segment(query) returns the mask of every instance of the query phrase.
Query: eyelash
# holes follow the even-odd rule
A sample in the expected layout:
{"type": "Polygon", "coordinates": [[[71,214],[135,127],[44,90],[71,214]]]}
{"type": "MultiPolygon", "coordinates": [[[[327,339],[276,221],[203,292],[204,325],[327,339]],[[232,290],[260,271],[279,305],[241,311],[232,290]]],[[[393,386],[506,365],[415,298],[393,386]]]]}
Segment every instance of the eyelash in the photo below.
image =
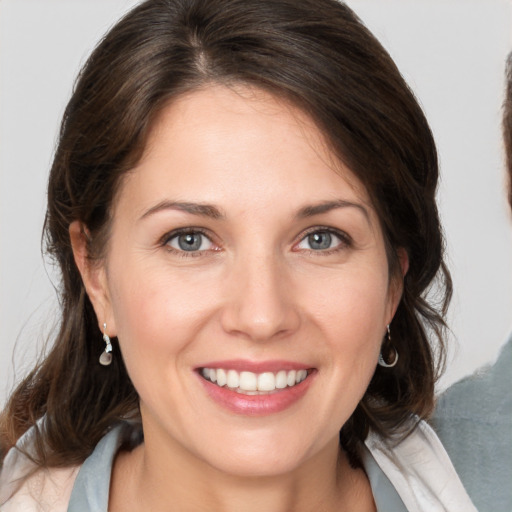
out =
{"type": "Polygon", "coordinates": [[[319,256],[328,256],[349,248],[353,246],[353,240],[347,233],[331,227],[323,226],[315,226],[301,233],[299,240],[293,245],[295,247],[306,239],[311,235],[317,233],[326,233],[334,236],[340,240],[339,244],[332,248],[323,250],[306,249],[302,250],[310,254],[312,253],[319,256]]]}
{"type": "Polygon", "coordinates": [[[201,228],[191,227],[177,229],[165,234],[160,240],[160,245],[164,247],[169,252],[180,257],[188,258],[189,257],[199,257],[203,256],[208,252],[217,251],[218,249],[191,251],[179,250],[172,247],[169,244],[173,239],[183,235],[194,234],[200,234],[206,238],[215,246],[217,245],[213,242],[211,234],[207,231],[201,228]]]}
{"type": "MultiPolygon", "coordinates": [[[[208,231],[201,228],[191,227],[177,229],[165,234],[160,240],[159,244],[165,248],[169,252],[181,257],[200,257],[205,255],[206,253],[215,252],[219,250],[208,231]],[[179,250],[172,247],[169,244],[173,239],[188,234],[199,234],[207,238],[217,248],[211,249],[192,251],[179,250]]],[[[293,245],[293,249],[311,235],[317,233],[326,233],[334,236],[339,239],[340,243],[333,248],[322,250],[307,249],[299,250],[295,250],[296,253],[300,251],[322,256],[328,256],[353,246],[353,242],[350,236],[344,232],[327,226],[315,226],[303,232],[298,239],[293,245]]]]}

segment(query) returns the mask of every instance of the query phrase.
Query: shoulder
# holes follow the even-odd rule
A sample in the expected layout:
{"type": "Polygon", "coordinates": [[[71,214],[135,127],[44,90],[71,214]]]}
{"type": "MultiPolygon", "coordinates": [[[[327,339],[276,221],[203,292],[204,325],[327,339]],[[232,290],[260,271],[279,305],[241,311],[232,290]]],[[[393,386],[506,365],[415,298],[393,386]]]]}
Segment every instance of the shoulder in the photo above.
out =
{"type": "Polygon", "coordinates": [[[408,509],[420,512],[450,510],[464,510],[468,512],[477,512],[465,490],[445,450],[434,432],[424,421],[420,421],[411,434],[401,441],[397,443],[386,441],[376,434],[371,433],[365,443],[369,451],[378,465],[393,485],[408,509]]]}
{"type": "MultiPolygon", "coordinates": [[[[23,510],[25,512],[66,512],[74,482],[80,466],[75,466],[63,468],[42,468],[37,466],[15,446],[8,453],[4,460],[0,473],[0,511],[5,512],[11,512],[23,510]]],[[[24,445],[30,444],[32,434],[30,430],[21,439],[24,445]]]]}
{"type": "Polygon", "coordinates": [[[471,426],[481,424],[491,428],[505,422],[509,423],[512,418],[512,394],[510,390],[512,386],[512,373],[510,369],[512,362],[512,336],[502,348],[496,361],[492,366],[482,367],[472,374],[453,384],[439,397],[434,415],[434,423],[442,426],[447,423],[458,424],[467,423],[471,426]]]}
{"type": "Polygon", "coordinates": [[[26,512],[66,512],[68,507],[69,500],[75,479],[79,469],[78,467],[73,467],[69,468],[44,468],[38,469],[15,488],[13,494],[7,494],[6,501],[2,500],[0,503],[0,510],[3,512],[13,512],[22,510],[26,512]]]}
{"type": "Polygon", "coordinates": [[[497,360],[492,366],[484,367],[452,385],[440,396],[431,423],[449,454],[457,471],[477,506],[491,510],[510,510],[512,501],[512,488],[510,484],[512,480],[512,445],[511,441],[512,423],[512,373],[512,336],[502,349],[497,360]],[[484,466],[486,471],[482,472],[484,466]]]}
{"type": "Polygon", "coordinates": [[[123,421],[113,427],[99,442],[89,457],[80,465],[61,468],[42,468],[37,466],[16,447],[22,446],[30,452],[34,433],[30,430],[18,441],[17,446],[9,451],[0,472],[0,512],[7,512],[66,512],[70,506],[74,510],[107,510],[110,478],[113,460],[120,447],[131,449],[142,441],[142,430],[138,424],[123,421]]]}

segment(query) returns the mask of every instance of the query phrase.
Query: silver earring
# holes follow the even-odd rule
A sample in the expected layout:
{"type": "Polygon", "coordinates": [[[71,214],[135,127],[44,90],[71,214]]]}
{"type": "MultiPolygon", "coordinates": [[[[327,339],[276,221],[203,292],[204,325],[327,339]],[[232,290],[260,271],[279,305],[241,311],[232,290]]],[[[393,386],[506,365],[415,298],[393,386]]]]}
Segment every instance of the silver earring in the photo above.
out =
{"type": "Polygon", "coordinates": [[[383,367],[387,368],[391,368],[395,366],[396,365],[399,358],[399,356],[398,352],[395,347],[391,344],[391,340],[390,327],[388,323],[387,328],[387,341],[392,349],[395,355],[394,359],[391,363],[387,363],[384,359],[382,353],[382,348],[378,360],[378,364],[383,367]]]}
{"type": "Polygon", "coordinates": [[[106,322],[103,325],[103,339],[106,345],[105,349],[101,354],[99,360],[100,364],[104,366],[110,365],[112,361],[112,345],[109,337],[106,332],[106,322]]]}

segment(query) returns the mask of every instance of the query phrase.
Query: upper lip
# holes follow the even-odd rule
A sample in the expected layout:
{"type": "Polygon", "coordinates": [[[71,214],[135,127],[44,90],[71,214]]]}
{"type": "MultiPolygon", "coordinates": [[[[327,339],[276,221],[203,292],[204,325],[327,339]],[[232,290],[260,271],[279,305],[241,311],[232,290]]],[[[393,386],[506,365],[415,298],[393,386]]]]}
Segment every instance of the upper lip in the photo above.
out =
{"type": "Polygon", "coordinates": [[[217,369],[235,370],[239,372],[243,371],[247,371],[255,373],[276,372],[283,370],[289,371],[291,370],[312,369],[311,365],[298,362],[283,360],[277,360],[255,361],[239,359],[234,360],[210,361],[197,367],[196,369],[206,368],[217,369]]]}

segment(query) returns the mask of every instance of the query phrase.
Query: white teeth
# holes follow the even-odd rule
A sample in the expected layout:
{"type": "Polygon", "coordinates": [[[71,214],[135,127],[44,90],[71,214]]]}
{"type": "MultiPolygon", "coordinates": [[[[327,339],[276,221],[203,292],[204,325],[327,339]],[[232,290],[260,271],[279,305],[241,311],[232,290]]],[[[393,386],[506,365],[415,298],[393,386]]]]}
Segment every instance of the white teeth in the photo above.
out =
{"type": "Polygon", "coordinates": [[[275,385],[277,389],[283,389],[287,387],[287,372],[283,370],[281,370],[276,374],[275,385]]]}
{"type": "Polygon", "coordinates": [[[257,391],[258,387],[257,375],[251,372],[245,371],[240,373],[239,386],[236,386],[247,391],[257,391]]]}
{"type": "Polygon", "coordinates": [[[245,394],[252,395],[259,394],[259,392],[269,392],[294,386],[305,380],[308,375],[308,371],[304,369],[287,371],[281,370],[275,373],[271,372],[265,372],[258,374],[252,372],[246,371],[239,372],[233,369],[227,370],[223,369],[203,368],[201,371],[202,376],[207,380],[221,387],[226,386],[229,388],[245,394]]]}
{"type": "Polygon", "coordinates": [[[297,384],[303,381],[307,376],[307,371],[303,369],[298,371],[297,370],[296,378],[296,382],[297,384]]]}
{"type": "Polygon", "coordinates": [[[238,388],[239,386],[240,381],[238,372],[234,370],[228,370],[227,375],[227,386],[230,388],[238,388]]]}
{"type": "MultiPolygon", "coordinates": [[[[222,386],[226,385],[227,381],[227,376],[225,370],[221,369],[216,369],[218,370],[213,370],[216,374],[216,381],[217,385],[222,386]]],[[[213,379],[212,382],[214,382],[213,379]]]]}
{"type": "Polygon", "coordinates": [[[275,381],[275,377],[273,373],[269,372],[264,372],[266,373],[259,374],[257,378],[257,386],[259,391],[272,391],[276,389],[275,381]]]}

